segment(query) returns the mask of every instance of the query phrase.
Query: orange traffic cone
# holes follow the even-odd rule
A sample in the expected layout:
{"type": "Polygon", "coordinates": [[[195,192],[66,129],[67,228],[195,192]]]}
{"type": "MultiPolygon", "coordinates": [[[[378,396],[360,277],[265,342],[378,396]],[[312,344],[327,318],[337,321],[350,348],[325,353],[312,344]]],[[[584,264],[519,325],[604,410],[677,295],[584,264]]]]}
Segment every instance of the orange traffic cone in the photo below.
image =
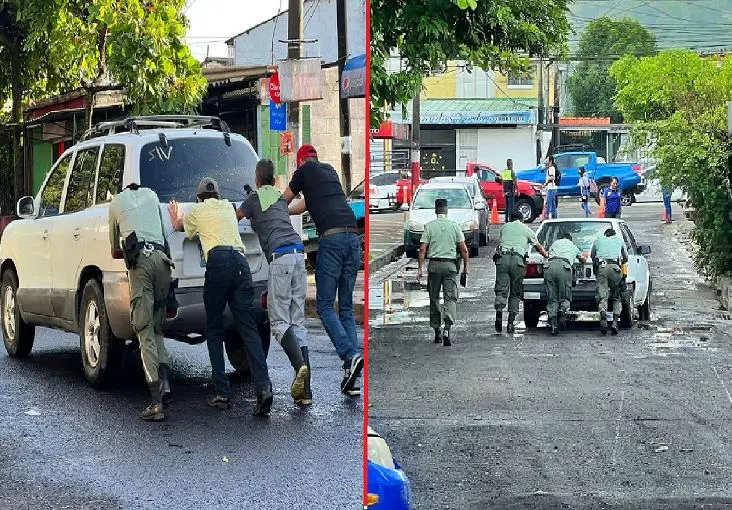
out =
{"type": "Polygon", "coordinates": [[[664,223],[668,223],[668,221],[667,216],[665,208],[662,215],[662,222],[664,223]]]}
{"type": "Polygon", "coordinates": [[[598,218],[605,218],[605,209],[603,205],[601,205],[598,210],[598,218]]]}
{"type": "Polygon", "coordinates": [[[494,225],[495,225],[499,224],[499,219],[498,208],[496,199],[494,199],[492,206],[490,223],[494,225]]]}
{"type": "Polygon", "coordinates": [[[546,218],[546,201],[545,200],[542,210],[541,215],[541,219],[543,222],[546,218]]]}

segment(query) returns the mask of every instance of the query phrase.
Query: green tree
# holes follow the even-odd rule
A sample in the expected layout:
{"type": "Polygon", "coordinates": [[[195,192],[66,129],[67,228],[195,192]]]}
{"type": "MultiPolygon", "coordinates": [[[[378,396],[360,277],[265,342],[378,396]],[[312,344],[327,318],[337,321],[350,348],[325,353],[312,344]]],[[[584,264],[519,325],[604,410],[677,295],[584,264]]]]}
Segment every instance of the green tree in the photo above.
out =
{"type": "Polygon", "coordinates": [[[575,115],[582,116],[610,117],[612,122],[622,122],[622,116],[613,104],[617,86],[608,71],[613,62],[626,55],[632,55],[637,57],[655,55],[657,51],[656,40],[653,34],[636,21],[630,18],[616,20],[606,17],[601,17],[590,22],[581,35],[576,57],[581,61],[567,82],[575,115]]]}
{"type": "Polygon", "coordinates": [[[619,86],[615,105],[628,121],[634,122],[633,139],[635,146],[651,146],[659,178],[664,186],[684,188],[696,210],[696,217],[693,238],[698,249],[693,256],[697,267],[709,276],[717,276],[732,271],[732,253],[729,249],[729,243],[732,238],[732,193],[728,163],[732,150],[731,141],[726,132],[726,103],[732,96],[732,57],[705,59],[688,50],[677,50],[645,58],[625,57],[614,64],[609,71],[619,86]]]}
{"type": "Polygon", "coordinates": [[[502,71],[528,70],[528,56],[542,56],[563,51],[569,29],[567,18],[567,0],[404,0],[397,2],[390,0],[371,0],[371,78],[372,126],[382,119],[381,108],[405,103],[414,97],[420,89],[422,75],[446,65],[451,60],[465,61],[468,68],[475,65],[485,69],[496,68],[502,71]],[[387,70],[388,59],[393,52],[401,57],[403,66],[401,70],[387,70]]]}

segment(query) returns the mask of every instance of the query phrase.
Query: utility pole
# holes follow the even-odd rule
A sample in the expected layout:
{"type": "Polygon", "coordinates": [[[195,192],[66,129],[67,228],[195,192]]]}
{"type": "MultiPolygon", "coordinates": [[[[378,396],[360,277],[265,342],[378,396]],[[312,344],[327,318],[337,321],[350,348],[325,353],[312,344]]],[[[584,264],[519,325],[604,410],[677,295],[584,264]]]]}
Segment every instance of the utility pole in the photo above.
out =
{"type": "MultiPolygon", "coordinates": [[[[303,0],[289,0],[288,12],[288,59],[293,60],[298,60],[302,58],[302,41],[304,37],[303,14],[303,0]]],[[[287,104],[287,120],[288,130],[293,132],[295,151],[302,145],[301,120],[301,110],[298,102],[291,102],[287,104]]],[[[291,175],[286,175],[288,182],[291,175]]]]}
{"type": "Polygon", "coordinates": [[[337,0],[337,21],[338,43],[338,52],[339,92],[340,106],[339,110],[340,120],[341,152],[341,167],[344,180],[343,186],[347,194],[351,189],[351,159],[352,147],[350,127],[350,110],[349,99],[343,97],[343,90],[342,86],[343,72],[348,55],[347,42],[347,8],[345,0],[337,0]]]}
{"type": "Polygon", "coordinates": [[[420,144],[420,109],[421,81],[417,92],[413,100],[412,127],[412,140],[411,163],[411,171],[412,197],[413,197],[420,182],[420,167],[421,163],[420,144]]]}
{"type": "Polygon", "coordinates": [[[555,148],[560,145],[560,132],[559,128],[560,112],[560,95],[559,72],[559,66],[557,61],[555,59],[554,64],[554,97],[553,116],[552,139],[552,147],[555,148]]]}
{"type": "MultiPolygon", "coordinates": [[[[537,70],[538,78],[538,97],[537,128],[545,123],[544,90],[544,78],[543,80],[544,68],[543,59],[540,56],[537,70]]],[[[541,162],[543,154],[542,153],[542,130],[537,129],[536,152],[536,160],[537,166],[541,162]]]]}

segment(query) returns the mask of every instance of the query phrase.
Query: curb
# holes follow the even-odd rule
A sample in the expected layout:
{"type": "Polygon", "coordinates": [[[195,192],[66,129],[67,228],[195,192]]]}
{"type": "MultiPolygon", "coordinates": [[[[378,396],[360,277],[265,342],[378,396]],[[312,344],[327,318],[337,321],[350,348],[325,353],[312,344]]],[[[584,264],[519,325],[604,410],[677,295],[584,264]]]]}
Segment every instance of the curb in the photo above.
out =
{"type": "Polygon", "coordinates": [[[404,245],[398,245],[386,251],[385,252],[371,261],[369,261],[369,273],[373,274],[382,268],[398,259],[404,252],[404,245]]]}
{"type": "Polygon", "coordinates": [[[729,311],[732,303],[732,278],[726,277],[719,277],[716,282],[716,286],[719,292],[719,299],[723,307],[724,308],[729,311]]]}

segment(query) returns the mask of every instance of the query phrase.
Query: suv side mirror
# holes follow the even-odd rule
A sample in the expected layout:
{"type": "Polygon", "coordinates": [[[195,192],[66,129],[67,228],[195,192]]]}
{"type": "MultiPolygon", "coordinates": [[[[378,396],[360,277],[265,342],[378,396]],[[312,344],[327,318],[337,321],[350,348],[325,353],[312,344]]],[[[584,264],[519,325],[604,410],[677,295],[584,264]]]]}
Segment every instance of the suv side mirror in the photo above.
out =
{"type": "Polygon", "coordinates": [[[639,244],[638,249],[641,255],[647,255],[651,254],[651,247],[648,245],[640,245],[639,244]]]}
{"type": "Polygon", "coordinates": [[[17,215],[22,218],[27,218],[35,216],[35,209],[34,198],[31,196],[24,196],[18,201],[17,206],[17,215]]]}

